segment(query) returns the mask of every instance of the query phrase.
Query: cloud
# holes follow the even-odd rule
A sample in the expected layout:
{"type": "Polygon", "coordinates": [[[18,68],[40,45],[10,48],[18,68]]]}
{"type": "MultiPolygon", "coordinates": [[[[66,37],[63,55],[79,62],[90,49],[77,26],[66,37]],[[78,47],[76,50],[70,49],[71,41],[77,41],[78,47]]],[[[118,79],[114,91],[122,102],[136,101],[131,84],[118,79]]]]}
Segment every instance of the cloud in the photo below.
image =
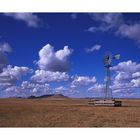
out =
{"type": "Polygon", "coordinates": [[[111,68],[111,70],[115,71],[115,77],[113,78],[113,82],[111,88],[112,86],[112,90],[114,94],[120,94],[120,95],[124,96],[128,96],[132,95],[131,96],[135,94],[136,95],[138,91],[136,88],[140,88],[140,64],[135,62],[132,62],[130,59],[129,61],[123,62],[121,62],[117,65],[111,68]],[[123,94],[125,94],[125,95],[121,95],[123,94]]]}
{"type": "Polygon", "coordinates": [[[84,31],[89,32],[93,33],[97,31],[98,31],[97,27],[90,27],[84,31]]]}
{"type": "Polygon", "coordinates": [[[122,22],[123,24],[123,18],[121,13],[92,13],[94,14],[89,14],[92,20],[99,21],[101,21],[106,24],[112,27],[120,25],[122,22]]]}
{"type": "Polygon", "coordinates": [[[26,98],[30,96],[37,96],[52,94],[50,85],[48,84],[42,84],[32,83],[28,81],[23,81],[21,85],[19,86],[15,86],[17,85],[10,86],[6,88],[1,91],[1,96],[0,96],[1,98],[16,97],[21,97],[26,98]]]}
{"type": "Polygon", "coordinates": [[[121,97],[126,98],[135,97],[133,95],[135,94],[136,96],[136,93],[133,89],[129,88],[125,88],[123,89],[115,89],[114,88],[113,93],[115,96],[120,98],[121,97]]]}
{"type": "Polygon", "coordinates": [[[12,52],[12,48],[11,47],[8,43],[4,42],[6,43],[1,43],[0,46],[0,51],[5,52],[12,52]]]}
{"type": "Polygon", "coordinates": [[[94,27],[96,26],[89,27],[86,31],[93,32],[100,31],[104,32],[114,29],[112,28],[117,28],[119,26],[123,23],[124,23],[123,17],[121,13],[93,13],[89,14],[90,18],[95,21],[98,22],[99,26],[94,27]]]}
{"type": "Polygon", "coordinates": [[[43,95],[46,94],[50,94],[52,89],[51,88],[49,84],[48,83],[42,84],[34,83],[27,81],[23,81],[21,85],[21,88],[24,92],[24,94],[25,92],[27,97],[32,95],[37,96],[43,95]]]}
{"type": "Polygon", "coordinates": [[[54,89],[55,94],[56,93],[63,94],[66,92],[68,92],[68,89],[64,88],[66,87],[61,86],[54,89]]]}
{"type": "Polygon", "coordinates": [[[54,89],[60,91],[66,90],[63,86],[58,87],[54,89]]]}
{"type": "Polygon", "coordinates": [[[0,97],[2,98],[3,97],[17,97],[21,95],[21,96],[24,95],[24,91],[23,90],[20,86],[16,86],[18,80],[21,80],[21,77],[28,74],[28,73],[32,73],[33,71],[34,70],[27,68],[29,67],[23,67],[7,65],[8,63],[7,57],[6,54],[7,53],[11,52],[12,50],[11,46],[7,43],[1,43],[0,46],[0,64],[1,62],[0,67],[0,85],[1,93],[0,97]]]}
{"type": "Polygon", "coordinates": [[[76,13],[72,13],[71,15],[70,13],[71,18],[73,19],[77,19],[77,14],[76,13]]]}
{"type": "Polygon", "coordinates": [[[26,75],[28,73],[32,73],[32,69],[30,69],[27,67],[20,67],[16,66],[12,67],[13,66],[9,65],[5,68],[3,68],[3,70],[0,74],[0,86],[11,86],[16,84],[17,80],[20,80],[21,78],[21,76],[26,75]]]}
{"type": "Polygon", "coordinates": [[[105,91],[105,85],[96,83],[95,85],[89,88],[88,87],[88,92],[95,93],[104,93],[105,91]]]}
{"type": "Polygon", "coordinates": [[[12,86],[8,87],[5,89],[1,91],[1,95],[0,98],[8,98],[11,97],[9,98],[14,97],[26,97],[24,96],[23,95],[23,91],[20,87],[16,86],[12,86]]]}
{"type": "Polygon", "coordinates": [[[5,92],[9,93],[13,93],[12,97],[13,96],[15,96],[20,95],[21,91],[22,91],[20,87],[15,86],[11,86],[7,88],[6,87],[5,92]]]}
{"type": "Polygon", "coordinates": [[[105,32],[112,31],[114,34],[115,35],[128,38],[129,39],[136,41],[138,43],[140,43],[140,21],[138,21],[134,23],[133,24],[131,20],[131,24],[127,24],[129,23],[125,21],[127,20],[124,20],[123,14],[119,13],[92,13],[94,14],[89,14],[90,18],[96,22],[98,22],[98,25],[100,26],[92,26],[87,29],[85,30],[89,32],[93,32],[93,33],[98,31],[105,32]]]}
{"type": "Polygon", "coordinates": [[[131,73],[139,72],[140,70],[140,64],[135,62],[133,62],[130,60],[129,60],[125,62],[121,62],[117,65],[111,68],[111,70],[113,70],[117,72],[122,72],[129,73],[133,74],[131,73]]]}
{"type": "MultiPolygon", "coordinates": [[[[59,87],[55,89],[55,88],[52,89],[48,83],[51,82],[55,82],[68,81],[69,79],[69,75],[65,72],[63,72],[65,68],[66,71],[66,66],[67,64],[67,68],[69,63],[68,58],[72,51],[66,45],[63,50],[59,50],[55,52],[52,46],[48,45],[49,47],[47,48],[46,46],[47,52],[44,51],[40,52],[41,59],[42,57],[46,57],[51,60],[46,60],[50,62],[46,64],[47,69],[49,65],[52,65],[52,63],[59,63],[55,65],[57,65],[58,69],[56,67],[52,67],[54,68],[53,70],[55,71],[51,71],[40,69],[35,71],[35,74],[31,76],[31,82],[27,81],[23,81],[21,85],[17,84],[18,81],[21,80],[22,76],[29,74],[33,72],[33,70],[28,68],[29,67],[23,67],[7,65],[7,59],[6,54],[7,52],[11,52],[12,50],[9,44],[7,43],[2,43],[4,44],[0,44],[0,54],[2,54],[0,58],[1,58],[0,61],[3,62],[4,65],[5,63],[4,67],[1,67],[0,80],[1,98],[14,97],[28,97],[32,95],[37,96],[39,96],[47,94],[51,94],[55,91],[60,91],[64,93],[67,90],[63,87],[59,87]],[[52,58],[53,57],[55,57],[55,58],[52,62],[52,58]],[[51,54],[53,56],[51,57],[50,58],[51,54]],[[62,69],[62,73],[61,71],[62,69]]],[[[40,64],[44,65],[41,63],[40,63],[40,64]]],[[[38,61],[41,62],[43,61],[38,61]]]]}
{"type": "Polygon", "coordinates": [[[61,72],[65,72],[69,70],[70,67],[69,60],[68,60],[70,55],[72,54],[72,50],[67,47],[69,46],[63,46],[65,47],[61,50],[59,50],[55,52],[53,46],[52,46],[49,44],[45,45],[39,52],[39,61],[37,63],[40,69],[43,70],[51,71],[55,72],[57,71],[61,72]]]}
{"type": "Polygon", "coordinates": [[[115,80],[121,80],[119,81],[123,80],[126,80],[132,78],[130,74],[125,72],[118,72],[118,73],[115,78],[115,80]]]}
{"type": "Polygon", "coordinates": [[[12,50],[11,46],[7,43],[0,43],[0,72],[2,72],[3,67],[5,67],[8,63],[7,57],[6,54],[7,53],[11,52],[12,50]]]}
{"type": "Polygon", "coordinates": [[[91,84],[96,83],[96,79],[95,76],[91,77],[85,76],[75,76],[71,84],[71,88],[75,88],[81,86],[86,86],[91,84]]]}
{"type": "Polygon", "coordinates": [[[138,79],[133,79],[132,78],[131,83],[133,83],[133,87],[139,87],[140,89],[140,78],[136,78],[138,79]]]}
{"type": "Polygon", "coordinates": [[[132,78],[139,78],[140,76],[140,72],[136,72],[132,74],[132,78]]]}
{"type": "Polygon", "coordinates": [[[126,37],[135,41],[139,43],[140,43],[140,24],[138,23],[134,23],[136,24],[126,25],[128,24],[123,24],[119,27],[117,32],[115,33],[124,37],[126,37]]]}
{"type": "Polygon", "coordinates": [[[89,48],[86,49],[86,52],[92,52],[100,50],[102,46],[98,44],[94,45],[93,47],[89,48]]]}
{"type": "Polygon", "coordinates": [[[36,27],[34,28],[39,27],[41,19],[40,21],[40,18],[38,16],[32,13],[4,13],[4,15],[11,17],[14,19],[21,21],[23,21],[30,27],[36,27]]]}
{"type": "Polygon", "coordinates": [[[135,62],[132,62],[130,59],[129,61],[123,62],[121,62],[117,65],[111,68],[111,70],[115,71],[116,73],[115,78],[114,76],[114,80],[118,81],[118,82],[117,84],[121,82],[121,83],[123,82],[128,84],[126,85],[130,85],[131,87],[133,87],[132,83],[131,86],[130,84],[132,80],[133,81],[138,81],[135,79],[140,78],[140,64],[135,62]]]}
{"type": "Polygon", "coordinates": [[[35,73],[31,78],[32,81],[35,82],[40,83],[53,82],[68,81],[69,77],[69,75],[65,72],[57,72],[59,71],[55,72],[42,70],[36,70],[35,73]]]}
{"type": "Polygon", "coordinates": [[[137,87],[139,86],[137,86],[132,82],[130,81],[132,80],[124,81],[120,81],[114,80],[116,81],[113,81],[112,87],[111,85],[113,95],[117,97],[123,97],[127,98],[132,97],[138,97],[139,96],[138,93],[137,87]]]}
{"type": "Polygon", "coordinates": [[[114,79],[112,82],[111,88],[114,90],[123,89],[132,88],[133,86],[133,84],[129,81],[125,81],[121,80],[123,81],[117,80],[114,79]]]}

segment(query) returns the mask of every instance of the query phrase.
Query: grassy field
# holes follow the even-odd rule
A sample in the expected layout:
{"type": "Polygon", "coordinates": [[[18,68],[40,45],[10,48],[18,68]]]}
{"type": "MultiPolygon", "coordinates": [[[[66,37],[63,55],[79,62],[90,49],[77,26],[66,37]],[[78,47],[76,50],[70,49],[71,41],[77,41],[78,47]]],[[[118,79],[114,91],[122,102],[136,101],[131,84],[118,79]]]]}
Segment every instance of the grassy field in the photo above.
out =
{"type": "Polygon", "coordinates": [[[140,100],[122,100],[123,104],[123,107],[99,107],[89,106],[88,104],[88,100],[86,99],[55,99],[51,98],[49,99],[46,98],[42,99],[0,99],[0,127],[140,127],[140,100]]]}

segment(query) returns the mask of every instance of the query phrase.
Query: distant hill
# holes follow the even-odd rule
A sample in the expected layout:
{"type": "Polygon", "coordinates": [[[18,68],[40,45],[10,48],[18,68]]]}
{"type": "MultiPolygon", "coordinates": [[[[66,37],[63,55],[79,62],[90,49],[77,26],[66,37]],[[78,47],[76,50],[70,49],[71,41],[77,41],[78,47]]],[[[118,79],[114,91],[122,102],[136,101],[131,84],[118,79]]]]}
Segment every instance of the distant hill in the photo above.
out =
{"type": "Polygon", "coordinates": [[[35,96],[31,95],[33,96],[29,96],[28,99],[33,99],[42,98],[46,98],[51,96],[53,95],[47,95],[35,96]]]}
{"type": "Polygon", "coordinates": [[[28,97],[28,99],[41,99],[45,98],[50,99],[67,99],[68,97],[61,94],[54,94],[50,95],[46,95],[38,96],[39,97],[33,96],[33,95],[28,97]]]}
{"type": "Polygon", "coordinates": [[[68,99],[68,97],[61,94],[55,94],[53,95],[47,98],[52,99],[68,99]]]}
{"type": "Polygon", "coordinates": [[[61,100],[68,99],[68,97],[61,94],[54,94],[50,96],[45,99],[52,100],[61,100]]]}

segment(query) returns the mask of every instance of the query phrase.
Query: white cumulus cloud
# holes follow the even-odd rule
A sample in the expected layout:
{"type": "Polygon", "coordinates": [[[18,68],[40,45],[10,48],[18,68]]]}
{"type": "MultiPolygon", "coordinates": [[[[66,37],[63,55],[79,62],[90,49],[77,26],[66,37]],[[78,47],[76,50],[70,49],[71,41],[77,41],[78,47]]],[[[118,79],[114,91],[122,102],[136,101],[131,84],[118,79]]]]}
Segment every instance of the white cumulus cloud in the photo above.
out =
{"type": "Polygon", "coordinates": [[[1,98],[14,97],[22,97],[24,98],[32,96],[38,96],[51,94],[51,89],[50,85],[45,83],[46,84],[42,84],[32,83],[28,81],[23,81],[21,85],[19,86],[15,86],[17,85],[10,86],[6,88],[1,91],[1,98]]]}
{"type": "Polygon", "coordinates": [[[72,52],[72,50],[67,47],[69,46],[63,46],[65,47],[61,50],[59,50],[55,52],[53,46],[52,46],[49,44],[45,45],[39,52],[39,61],[37,63],[40,69],[43,70],[51,71],[55,72],[57,71],[64,72],[69,70],[69,61],[68,59],[72,52]]]}
{"type": "Polygon", "coordinates": [[[111,70],[115,71],[116,73],[114,80],[118,81],[117,82],[117,83],[121,83],[123,82],[127,83],[127,86],[130,82],[131,84],[131,80],[134,81],[136,81],[137,78],[140,78],[140,63],[132,62],[130,59],[129,61],[123,62],[121,62],[117,65],[111,68],[111,70]]]}
{"type": "Polygon", "coordinates": [[[129,61],[123,62],[121,62],[117,65],[111,68],[112,70],[116,72],[115,75],[114,80],[113,78],[112,88],[113,93],[124,94],[126,94],[126,96],[132,95],[137,93],[137,89],[135,88],[140,88],[140,64],[135,62],[132,62],[130,59],[129,61]]]}
{"type": "Polygon", "coordinates": [[[139,87],[140,89],[140,78],[136,78],[138,79],[132,79],[131,82],[131,84],[132,82],[134,87],[139,87]]]}
{"type": "Polygon", "coordinates": [[[64,88],[66,87],[61,86],[54,89],[55,94],[56,93],[63,94],[66,92],[68,92],[68,89],[64,88]]]}
{"type": "Polygon", "coordinates": [[[55,72],[42,70],[36,70],[35,73],[31,78],[32,81],[35,82],[40,83],[53,82],[68,81],[69,77],[69,75],[65,72],[57,72],[59,71],[55,72]]]}
{"type": "Polygon", "coordinates": [[[88,87],[88,92],[95,93],[104,93],[105,91],[105,85],[96,83],[95,85],[89,88],[88,87]]]}
{"type": "Polygon", "coordinates": [[[21,85],[21,89],[25,92],[23,93],[26,93],[26,96],[32,96],[30,95],[38,96],[46,94],[50,94],[51,92],[51,88],[49,84],[47,83],[42,84],[34,83],[27,81],[23,81],[21,85]]]}
{"type": "Polygon", "coordinates": [[[15,85],[17,81],[18,80],[22,77],[21,76],[25,75],[29,73],[32,73],[32,69],[30,69],[27,67],[20,67],[16,66],[12,67],[13,66],[9,65],[5,68],[3,68],[3,70],[0,74],[0,86],[6,86],[15,85]]]}
{"type": "Polygon", "coordinates": [[[117,65],[111,68],[113,70],[119,72],[123,72],[132,73],[139,72],[140,70],[140,64],[135,62],[133,62],[130,60],[129,60],[125,62],[121,62],[117,65]]]}
{"type": "Polygon", "coordinates": [[[91,84],[96,83],[96,79],[95,76],[91,77],[85,76],[75,76],[71,84],[71,88],[75,88],[81,86],[86,86],[91,84]]]}
{"type": "Polygon", "coordinates": [[[132,74],[132,78],[139,78],[140,76],[140,72],[136,72],[132,74]]]}

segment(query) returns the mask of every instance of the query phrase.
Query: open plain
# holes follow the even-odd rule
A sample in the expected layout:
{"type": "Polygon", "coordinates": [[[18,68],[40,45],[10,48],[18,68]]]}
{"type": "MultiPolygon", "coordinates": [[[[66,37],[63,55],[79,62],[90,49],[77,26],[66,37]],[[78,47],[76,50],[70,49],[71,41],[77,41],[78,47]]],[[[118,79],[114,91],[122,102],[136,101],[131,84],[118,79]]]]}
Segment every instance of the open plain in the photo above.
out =
{"type": "Polygon", "coordinates": [[[123,106],[121,107],[97,107],[88,105],[88,99],[74,99],[60,97],[60,98],[47,97],[49,98],[35,99],[4,99],[0,99],[0,127],[140,127],[140,100],[131,100],[123,99],[122,102],[123,106]]]}

